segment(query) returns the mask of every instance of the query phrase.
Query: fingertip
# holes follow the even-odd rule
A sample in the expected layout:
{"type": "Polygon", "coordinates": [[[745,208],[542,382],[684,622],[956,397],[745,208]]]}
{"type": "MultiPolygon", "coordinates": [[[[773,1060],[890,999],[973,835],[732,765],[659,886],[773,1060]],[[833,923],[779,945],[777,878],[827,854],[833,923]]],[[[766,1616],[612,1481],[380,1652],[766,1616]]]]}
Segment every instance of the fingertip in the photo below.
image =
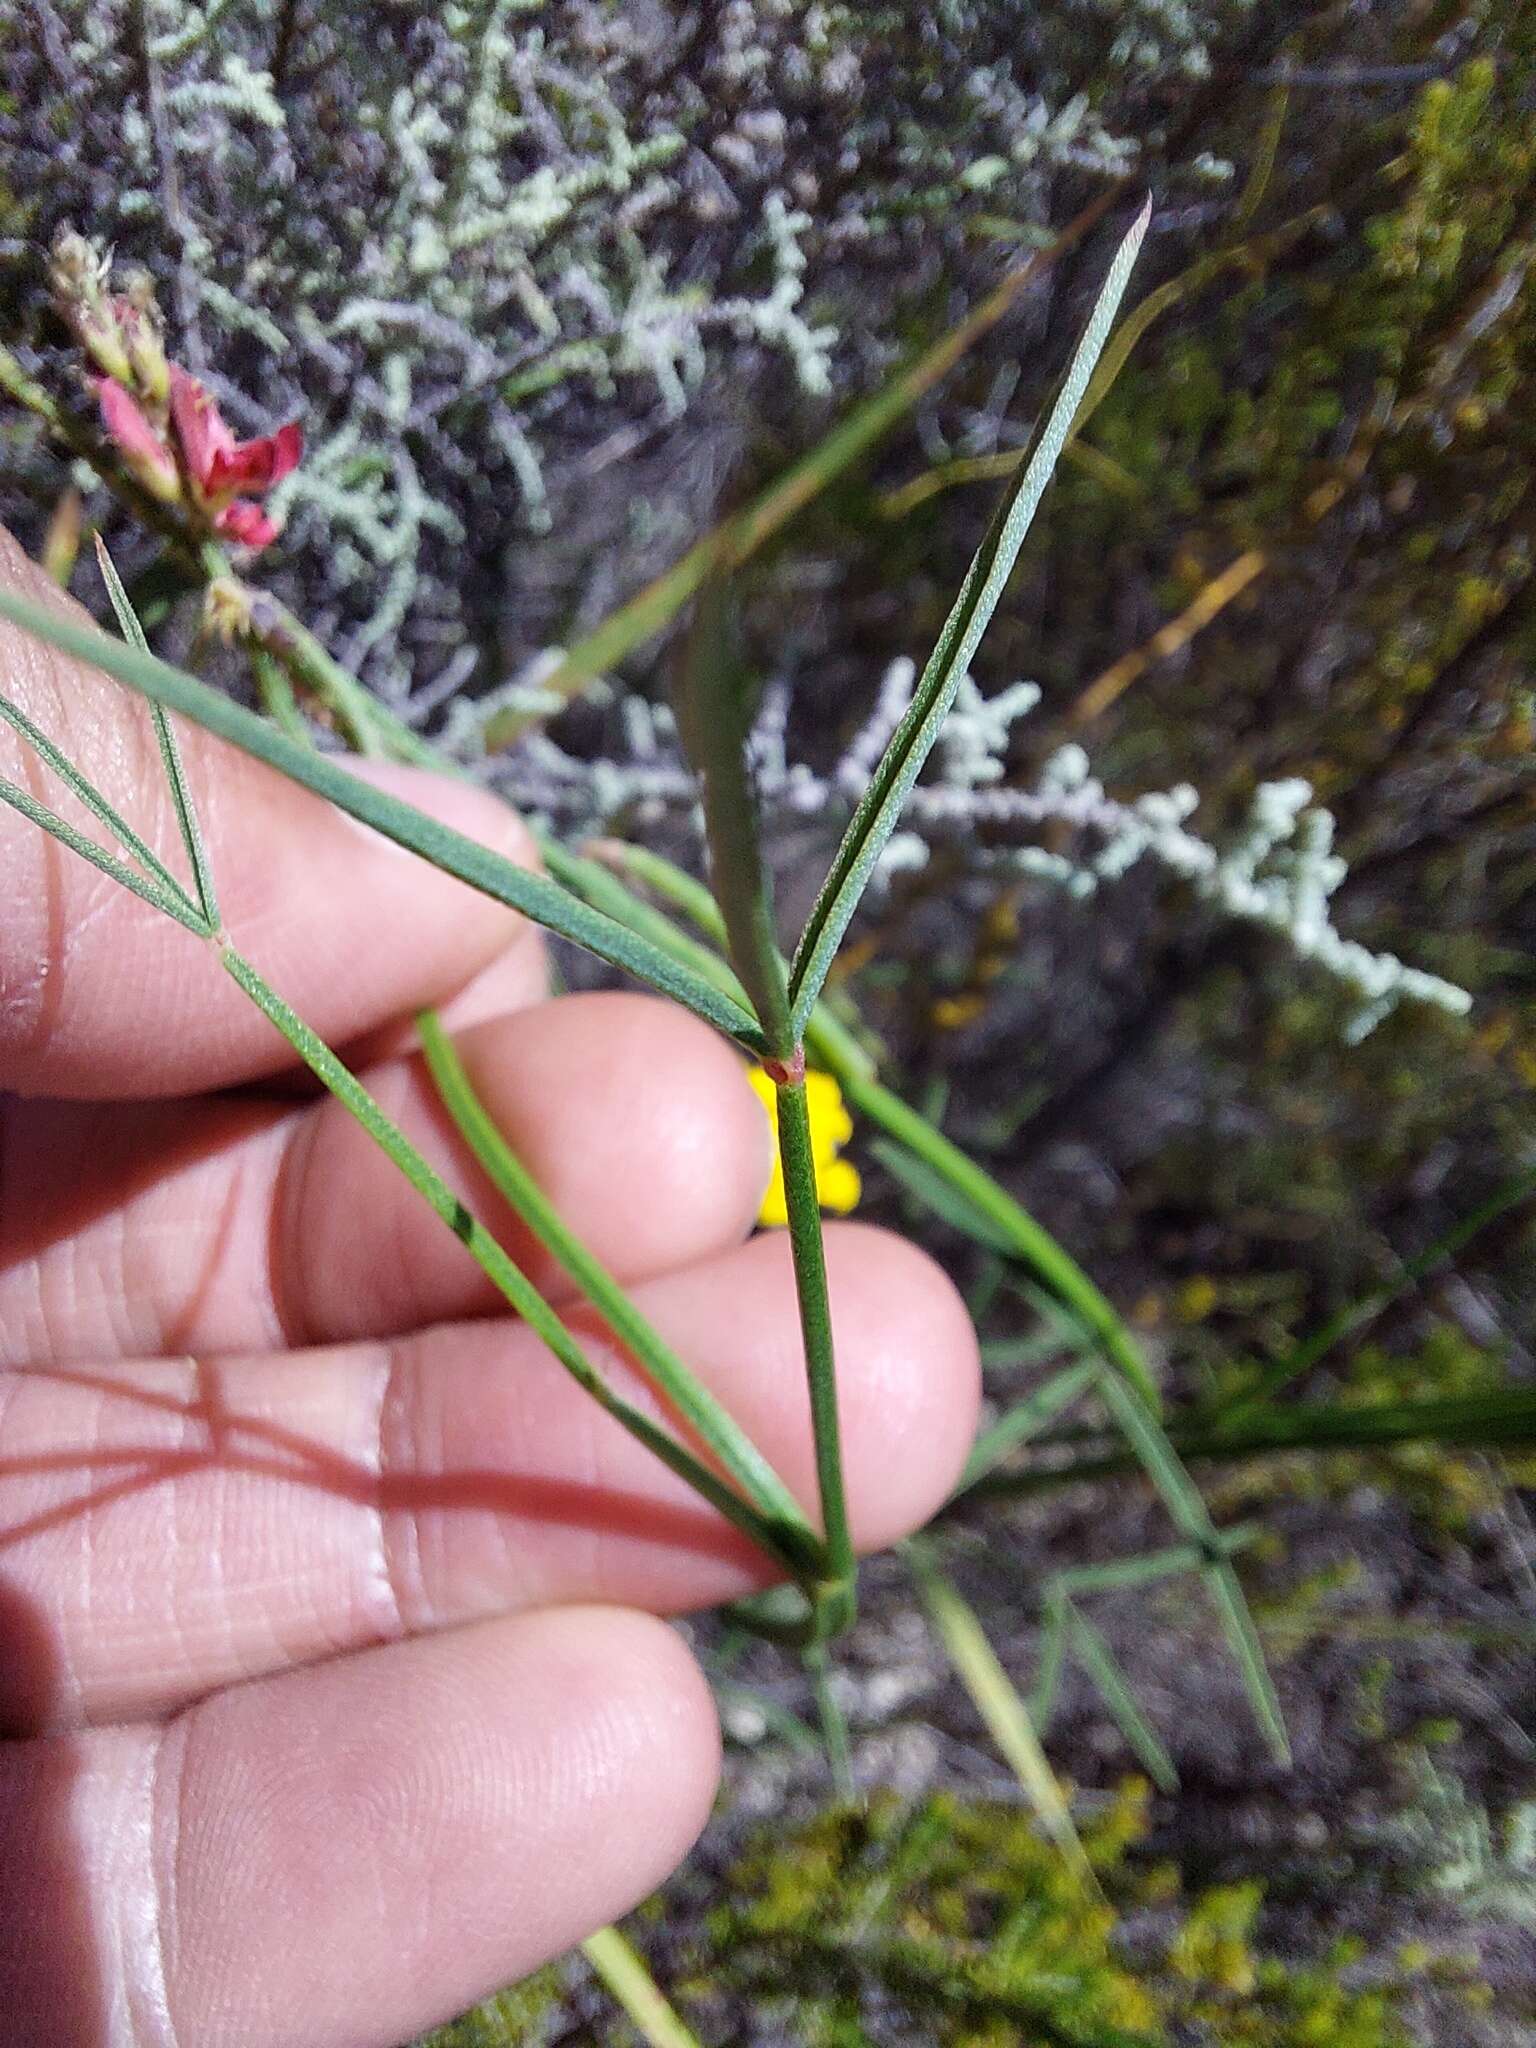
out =
{"type": "Polygon", "coordinates": [[[497,1018],[459,1035],[459,1053],[486,1106],[562,1214],[580,1218],[582,1231],[620,1278],[633,1279],[683,1266],[741,1241],[752,1227],[772,1165],[771,1135],[740,1058],[712,1029],[671,1003],[627,991],[570,995],[524,1011],[511,1023],[497,1018]]]}
{"type": "Polygon", "coordinates": [[[175,1877],[170,1923],[162,1932],[170,2004],[189,2040],[285,2043],[410,2038],[560,1953],[641,1901],[686,1855],[708,1817],[718,1775],[719,1735],[703,1676],[675,1632],[647,1616],[597,1605],[526,1613],[391,1645],[218,1695],[173,1723],[159,1769],[158,1844],[175,1877]],[[231,2014],[259,2020],[234,2033],[231,2014]]]}

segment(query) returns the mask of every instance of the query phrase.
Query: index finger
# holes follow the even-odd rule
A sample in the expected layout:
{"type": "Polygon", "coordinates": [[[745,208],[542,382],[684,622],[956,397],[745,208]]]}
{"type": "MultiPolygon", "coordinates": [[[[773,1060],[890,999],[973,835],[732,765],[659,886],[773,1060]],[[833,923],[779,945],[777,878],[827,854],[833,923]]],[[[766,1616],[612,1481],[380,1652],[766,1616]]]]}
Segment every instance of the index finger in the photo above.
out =
{"type": "MultiPolygon", "coordinates": [[[[198,729],[181,729],[186,768],[231,936],[292,1005],[327,1041],[345,1043],[455,992],[510,946],[538,944],[537,934],[514,913],[395,847],[275,772],[198,729]]],[[[293,1063],[289,1049],[220,968],[213,949],[74,855],[10,807],[0,807],[0,1088],[91,1099],[179,1094],[249,1081],[293,1063]]],[[[0,685],[176,872],[184,872],[173,808],[146,705],[98,673],[0,622],[0,685]]],[[[487,792],[405,768],[369,764],[369,776],[455,828],[530,866],[532,838],[508,808],[487,792]]],[[[99,829],[18,735],[0,727],[0,773],[99,838],[99,829]]],[[[0,584],[65,611],[74,607],[0,528],[0,584]]]]}

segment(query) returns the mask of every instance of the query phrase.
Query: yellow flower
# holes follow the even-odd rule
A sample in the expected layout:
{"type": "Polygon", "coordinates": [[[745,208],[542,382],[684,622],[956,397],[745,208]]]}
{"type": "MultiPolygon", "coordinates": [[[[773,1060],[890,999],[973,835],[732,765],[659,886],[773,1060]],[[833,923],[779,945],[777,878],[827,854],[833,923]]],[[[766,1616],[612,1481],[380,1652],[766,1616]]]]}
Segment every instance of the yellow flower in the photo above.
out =
{"type": "MultiPolygon", "coordinates": [[[[856,1168],[837,1154],[853,1135],[853,1125],[836,1080],[825,1072],[807,1070],[805,1083],[819,1205],[841,1215],[853,1210],[861,1196],[861,1180],[856,1168]]],[[[773,1141],[773,1172],[759,1211],[759,1222],[770,1227],[787,1225],[788,1216],[781,1158],[778,1145],[775,1084],[761,1066],[749,1069],[748,1080],[768,1115],[773,1141]]]]}

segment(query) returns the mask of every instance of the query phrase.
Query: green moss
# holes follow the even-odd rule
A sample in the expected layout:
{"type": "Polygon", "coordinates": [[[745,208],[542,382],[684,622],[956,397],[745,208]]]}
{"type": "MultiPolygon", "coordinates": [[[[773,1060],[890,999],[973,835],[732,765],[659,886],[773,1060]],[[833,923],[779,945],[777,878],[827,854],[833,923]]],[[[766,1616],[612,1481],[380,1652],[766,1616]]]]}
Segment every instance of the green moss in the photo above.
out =
{"type": "Polygon", "coordinates": [[[1395,2048],[1406,2042],[1394,1990],[1355,1988],[1348,1979],[1357,1954],[1343,1945],[1298,1964],[1265,1953],[1258,1930],[1264,1887],[1256,1882],[1204,1890],[1185,1902],[1176,1871],[1144,1860],[1148,1788],[1134,1779],[1082,1831],[1109,1903],[1088,1905],[1061,1863],[1017,1807],[938,1796],[912,1808],[888,1796],[863,1815],[828,1812],[788,1836],[767,1833],[751,1846],[725,1880],[729,1901],[712,1916],[709,1950],[700,1956],[691,1993],[785,1999],[786,2036],[823,2048],[917,2040],[943,2048],[988,2048],[1023,2042],[1088,2044],[1246,2043],[1258,2048],[1395,2048]],[[1161,1929],[1172,1912],[1172,1927],[1152,1949],[1130,1916],[1154,1914],[1161,1929]]]}

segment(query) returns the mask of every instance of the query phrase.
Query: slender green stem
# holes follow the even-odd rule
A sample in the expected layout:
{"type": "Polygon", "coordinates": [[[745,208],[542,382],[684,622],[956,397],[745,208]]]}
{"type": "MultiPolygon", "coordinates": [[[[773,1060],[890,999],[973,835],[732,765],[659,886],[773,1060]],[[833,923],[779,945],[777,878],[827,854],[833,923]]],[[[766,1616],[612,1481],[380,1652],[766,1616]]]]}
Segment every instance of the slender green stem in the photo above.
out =
{"type": "Polygon", "coordinates": [[[777,1555],[793,1576],[815,1580],[826,1568],[823,1546],[788,1487],[732,1416],[720,1405],[636,1307],[631,1298],[569,1229],[490,1117],[439,1018],[429,1010],[416,1019],[428,1067],[446,1108],[485,1172],[527,1228],[577,1284],[621,1344],[693,1430],[778,1536],[777,1555]]]}
{"type": "Polygon", "coordinates": [[[802,1659],[812,1684],[823,1741],[831,1768],[834,1786],[839,1798],[851,1805],[857,1803],[858,1793],[853,1773],[850,1737],[846,1717],[832,1687],[830,1666],[824,1643],[816,1642],[806,1646],[802,1652],[802,1659]]]}
{"type": "MultiPolygon", "coordinates": [[[[1160,1393],[1132,1335],[1106,1298],[1064,1249],[990,1175],[878,1079],[872,1059],[823,999],[813,1008],[805,1041],[817,1064],[836,1077],[850,1105],[913,1153],[987,1221],[1014,1257],[1027,1264],[1072,1313],[1156,1413],[1161,1407],[1160,1393]]],[[[713,967],[718,986],[740,988],[720,959],[624,886],[608,866],[547,847],[552,872],[619,922],[624,922],[703,976],[713,967]]],[[[720,935],[722,927],[703,886],[657,854],[612,843],[611,856],[683,910],[702,929],[720,935]]]]}
{"type": "Polygon", "coordinates": [[[641,1411],[615,1393],[550,1306],[492,1236],[389,1119],[339,1058],[231,947],[219,947],[224,968],[462,1243],[508,1302],[583,1389],[657,1457],[770,1556],[778,1559],[777,1529],[686,1448],[641,1411]]]}
{"type": "Polygon", "coordinates": [[[582,1951],[591,1968],[651,2048],[701,2048],[696,2036],[684,2023],[659,1988],[640,1954],[615,1927],[601,1928],[582,1943],[582,1951]]]}
{"type": "Polygon", "coordinates": [[[836,1371],[823,1237],[806,1091],[803,1078],[781,1081],[777,1087],[777,1120],[801,1329],[807,1369],[819,1491],[830,1578],[839,1615],[851,1620],[855,1561],[847,1515],[837,1402],[836,1371]]]}

